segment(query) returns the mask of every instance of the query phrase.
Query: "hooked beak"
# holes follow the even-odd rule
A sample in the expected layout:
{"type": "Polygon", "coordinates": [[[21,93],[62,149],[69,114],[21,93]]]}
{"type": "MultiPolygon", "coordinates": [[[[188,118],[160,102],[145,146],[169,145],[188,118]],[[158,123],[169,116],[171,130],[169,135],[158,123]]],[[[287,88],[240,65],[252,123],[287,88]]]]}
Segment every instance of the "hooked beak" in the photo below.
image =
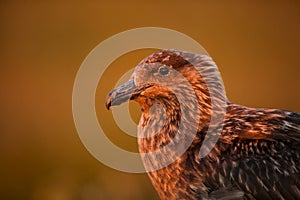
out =
{"type": "Polygon", "coordinates": [[[131,79],[122,85],[114,89],[109,92],[106,98],[106,108],[109,110],[111,106],[119,105],[131,99],[133,99],[132,98],[134,94],[137,89],[137,87],[135,84],[133,79],[131,79]]]}

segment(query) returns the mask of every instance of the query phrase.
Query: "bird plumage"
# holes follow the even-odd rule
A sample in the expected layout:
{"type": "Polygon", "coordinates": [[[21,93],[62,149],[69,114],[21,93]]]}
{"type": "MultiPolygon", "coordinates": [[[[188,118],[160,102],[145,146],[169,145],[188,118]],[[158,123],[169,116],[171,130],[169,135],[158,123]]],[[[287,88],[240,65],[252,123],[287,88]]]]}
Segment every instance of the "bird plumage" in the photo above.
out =
{"type": "Polygon", "coordinates": [[[136,100],[141,106],[142,114],[138,129],[138,142],[141,155],[149,176],[161,199],[296,199],[300,199],[300,163],[299,159],[300,145],[300,114],[291,112],[273,109],[255,109],[234,104],[228,101],[222,90],[224,89],[218,77],[218,72],[215,64],[209,56],[174,50],[162,50],[147,57],[137,66],[130,84],[131,88],[126,90],[126,96],[117,88],[108,95],[106,104],[108,108],[112,105],[117,105],[128,99],[136,100]],[[225,114],[220,134],[216,144],[211,144],[212,149],[207,156],[202,157],[198,155],[208,133],[209,127],[215,125],[210,123],[213,115],[217,114],[212,107],[212,94],[216,96],[219,101],[225,105],[225,114]],[[183,139],[173,143],[178,148],[188,145],[183,154],[178,156],[171,148],[153,156],[152,152],[162,149],[172,143],[177,134],[184,135],[183,139]],[[188,81],[197,99],[197,104],[195,105],[189,101],[181,102],[176,93],[182,93],[187,98],[192,98],[193,94],[183,83],[182,77],[188,81]],[[166,166],[161,167],[161,163],[171,157],[175,158],[173,162],[166,166]],[[199,109],[200,117],[196,122],[195,111],[199,109]],[[168,70],[176,70],[181,76],[168,70]],[[184,129],[179,127],[184,120],[184,129]],[[209,88],[207,84],[211,84],[213,88],[209,88]],[[191,138],[191,143],[185,143],[191,138]],[[192,130],[196,130],[195,134],[192,130]]]}

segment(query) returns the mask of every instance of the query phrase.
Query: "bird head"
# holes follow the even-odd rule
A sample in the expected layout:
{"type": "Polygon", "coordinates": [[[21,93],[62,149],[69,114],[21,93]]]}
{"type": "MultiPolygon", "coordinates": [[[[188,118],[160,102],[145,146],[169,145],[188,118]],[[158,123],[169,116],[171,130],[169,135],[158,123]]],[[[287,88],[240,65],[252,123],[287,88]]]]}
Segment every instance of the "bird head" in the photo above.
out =
{"type": "MultiPolygon", "coordinates": [[[[188,99],[194,98],[195,97],[197,101],[201,102],[201,110],[210,108],[210,99],[208,90],[204,80],[198,70],[193,64],[193,62],[201,62],[203,66],[211,64],[211,61],[208,56],[200,56],[197,54],[190,53],[174,50],[162,50],[147,57],[137,65],[130,80],[124,84],[114,89],[107,95],[106,102],[107,110],[112,106],[118,105],[129,100],[133,100],[139,103],[143,112],[147,112],[154,104],[160,104],[167,110],[174,110],[177,105],[183,103],[178,101],[178,94],[180,94],[188,99]]],[[[185,101],[184,104],[188,106],[194,106],[192,105],[188,105],[190,101],[185,101]]]]}

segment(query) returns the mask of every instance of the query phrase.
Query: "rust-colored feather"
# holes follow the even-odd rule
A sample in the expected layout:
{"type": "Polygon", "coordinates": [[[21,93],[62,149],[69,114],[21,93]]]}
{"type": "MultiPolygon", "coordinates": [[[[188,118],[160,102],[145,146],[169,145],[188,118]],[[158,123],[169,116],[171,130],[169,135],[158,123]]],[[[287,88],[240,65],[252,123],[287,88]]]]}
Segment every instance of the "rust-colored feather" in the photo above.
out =
{"type": "MultiPolygon", "coordinates": [[[[149,169],[159,167],[164,160],[174,156],[174,162],[158,170],[149,170],[149,176],[161,199],[294,199],[300,199],[300,114],[274,109],[254,109],[230,103],[222,94],[223,87],[217,79],[218,75],[215,64],[209,56],[175,50],[162,50],[142,60],[135,70],[133,77],[136,88],[130,98],[140,103],[143,113],[139,124],[138,135],[143,136],[138,139],[139,147],[145,167],[149,169]],[[208,133],[209,126],[215,126],[211,123],[213,111],[212,106],[212,94],[219,95],[220,101],[225,101],[226,113],[220,137],[208,155],[202,158],[198,155],[204,140],[208,133]],[[183,154],[179,156],[169,149],[153,156],[149,153],[163,148],[172,142],[177,134],[186,134],[186,139],[193,138],[191,143],[183,154]],[[193,96],[186,88],[181,79],[183,77],[188,81],[197,98],[196,106],[189,100],[182,103],[171,88],[175,85],[179,93],[182,92],[185,97],[189,98],[193,96]],[[200,119],[194,123],[196,119],[192,113],[196,110],[200,110],[200,119]],[[186,121],[184,130],[180,132],[180,124],[184,116],[186,121]],[[177,71],[182,77],[167,71],[172,69],[177,71]],[[207,81],[214,86],[212,90],[208,89],[207,81]],[[196,133],[191,133],[192,128],[196,128],[196,133]],[[164,82],[163,76],[169,81],[164,82]],[[158,84],[158,79],[163,84],[158,84]]],[[[186,141],[180,141],[184,147],[186,141]]]]}

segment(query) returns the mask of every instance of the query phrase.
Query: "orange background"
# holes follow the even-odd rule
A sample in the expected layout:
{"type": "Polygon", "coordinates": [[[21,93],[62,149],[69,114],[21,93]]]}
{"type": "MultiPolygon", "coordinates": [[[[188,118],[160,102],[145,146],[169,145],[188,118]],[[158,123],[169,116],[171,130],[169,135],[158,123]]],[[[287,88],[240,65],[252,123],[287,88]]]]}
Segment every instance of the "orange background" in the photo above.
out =
{"type": "MultiPolygon", "coordinates": [[[[150,26],[155,26],[173,29],[189,35],[203,45],[217,63],[222,74],[228,96],[231,101],[253,107],[265,107],[285,109],[300,112],[300,89],[299,85],[300,69],[299,53],[300,49],[300,1],[294,0],[258,1],[154,1],[32,1],[0,1],[1,26],[0,37],[1,42],[0,49],[1,66],[0,71],[0,159],[0,199],[52,199],[61,200],[76,199],[154,199],[158,198],[145,174],[129,174],[113,170],[103,165],[91,156],[80,141],[74,126],[72,115],[72,88],[76,73],[85,57],[95,46],[108,37],[131,28],[150,26]]],[[[105,85],[98,88],[96,97],[98,117],[105,126],[110,138],[119,146],[135,151],[136,143],[134,139],[128,139],[116,128],[109,111],[104,109],[104,97],[124,71],[131,68],[151,50],[143,50],[124,55],[110,66],[101,80],[105,85]]],[[[131,105],[132,114],[137,122],[136,105],[131,105]]]]}

